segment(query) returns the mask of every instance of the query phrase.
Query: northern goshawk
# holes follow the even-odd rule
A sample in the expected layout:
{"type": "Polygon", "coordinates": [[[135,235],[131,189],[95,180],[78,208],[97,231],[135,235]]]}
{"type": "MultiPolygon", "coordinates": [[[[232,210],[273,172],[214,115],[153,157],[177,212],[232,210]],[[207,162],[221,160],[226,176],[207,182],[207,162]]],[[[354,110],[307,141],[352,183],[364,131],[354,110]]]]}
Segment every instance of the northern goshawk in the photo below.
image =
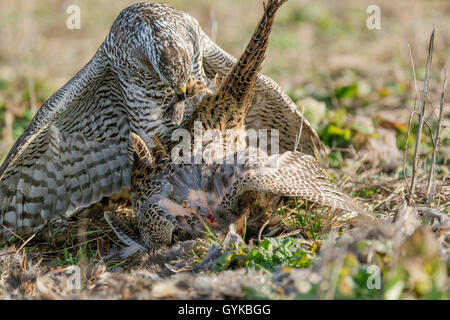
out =
{"type": "MultiPolygon", "coordinates": [[[[0,169],[0,245],[15,234],[20,236],[30,234],[52,220],[97,202],[103,197],[112,195],[130,187],[130,174],[133,150],[128,138],[131,131],[137,133],[149,146],[152,142],[151,136],[158,132],[163,142],[168,142],[175,126],[172,119],[163,116],[177,101],[186,98],[186,84],[192,78],[202,82],[212,80],[215,76],[224,77],[237,61],[219,47],[207,36],[195,19],[188,14],[163,4],[149,3],[138,3],[123,10],[113,24],[109,33],[92,59],[74,77],[43,104],[29,125],[11,149],[0,169]]],[[[258,75],[251,105],[244,122],[248,128],[274,128],[280,130],[280,151],[292,150],[300,127],[303,121],[300,146],[303,152],[313,155],[321,154],[326,157],[323,147],[316,133],[284,91],[271,79],[263,75],[258,75]]],[[[186,112],[192,112],[198,97],[191,97],[186,99],[186,112]]]]}

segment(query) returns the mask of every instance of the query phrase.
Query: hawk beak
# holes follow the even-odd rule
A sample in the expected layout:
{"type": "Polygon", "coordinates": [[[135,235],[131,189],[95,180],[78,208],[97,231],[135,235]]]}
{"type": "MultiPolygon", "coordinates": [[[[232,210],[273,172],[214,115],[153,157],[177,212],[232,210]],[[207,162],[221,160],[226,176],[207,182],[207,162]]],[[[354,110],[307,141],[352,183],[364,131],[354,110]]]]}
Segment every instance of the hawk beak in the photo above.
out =
{"type": "Polygon", "coordinates": [[[186,99],[187,96],[186,91],[186,86],[184,86],[177,88],[176,91],[177,96],[178,100],[178,101],[182,101],[186,99]]]}

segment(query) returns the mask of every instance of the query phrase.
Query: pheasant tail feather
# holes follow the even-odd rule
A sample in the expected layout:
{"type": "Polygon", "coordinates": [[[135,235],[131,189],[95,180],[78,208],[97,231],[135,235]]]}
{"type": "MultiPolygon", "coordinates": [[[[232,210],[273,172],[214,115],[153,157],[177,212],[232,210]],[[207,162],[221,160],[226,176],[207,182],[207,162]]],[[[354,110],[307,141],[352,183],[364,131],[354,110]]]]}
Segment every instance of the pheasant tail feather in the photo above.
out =
{"type": "Polygon", "coordinates": [[[244,52],[233,69],[228,74],[221,86],[221,91],[227,92],[236,98],[239,104],[246,108],[250,106],[253,90],[264,59],[266,50],[268,45],[269,37],[274,20],[275,14],[281,5],[288,0],[270,0],[264,4],[264,14],[260,22],[244,52]]]}

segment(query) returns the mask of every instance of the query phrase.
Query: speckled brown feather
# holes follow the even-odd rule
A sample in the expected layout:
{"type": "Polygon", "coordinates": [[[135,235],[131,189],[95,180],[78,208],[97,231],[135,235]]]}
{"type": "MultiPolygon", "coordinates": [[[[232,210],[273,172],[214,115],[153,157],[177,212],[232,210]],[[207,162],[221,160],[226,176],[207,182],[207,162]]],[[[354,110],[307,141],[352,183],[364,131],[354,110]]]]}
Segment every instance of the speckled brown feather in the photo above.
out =
{"type": "MultiPolygon", "coordinates": [[[[294,196],[336,208],[353,211],[362,211],[356,202],[338,190],[329,180],[324,170],[314,157],[300,152],[287,152],[270,156],[260,153],[257,158],[247,157],[245,164],[223,164],[177,165],[167,159],[162,164],[157,161],[147,168],[147,172],[153,172],[151,177],[142,174],[131,181],[141,191],[136,195],[142,203],[146,203],[155,211],[142,213],[146,220],[140,229],[141,236],[159,241],[156,234],[152,230],[155,217],[166,217],[168,231],[173,228],[173,237],[178,240],[185,240],[202,236],[205,224],[217,234],[222,234],[227,231],[230,223],[236,223],[239,230],[243,230],[243,221],[247,220],[249,229],[257,229],[264,217],[265,210],[271,210],[278,205],[279,196],[294,196]],[[158,183],[156,188],[149,183],[150,178],[153,184],[158,183]]],[[[284,1],[271,0],[265,8],[265,13],[247,48],[236,66],[213,92],[204,97],[193,118],[185,127],[194,135],[194,121],[201,121],[203,131],[214,128],[223,132],[232,129],[242,129],[253,93],[253,88],[264,57],[275,12],[284,1]],[[239,88],[236,93],[232,88],[239,88]]],[[[169,143],[167,151],[157,135],[153,142],[152,154],[161,153],[167,157],[173,145],[169,143]]],[[[144,238],[145,246],[151,250],[155,249],[155,241],[147,242],[144,238]]],[[[143,169],[134,166],[138,171],[143,169]]]]}
{"type": "Polygon", "coordinates": [[[269,1],[267,5],[264,2],[264,14],[250,41],[245,50],[232,70],[228,74],[220,86],[219,91],[227,93],[234,97],[237,103],[242,107],[245,116],[250,106],[256,81],[264,60],[266,51],[276,12],[286,0],[279,0],[277,1],[269,1]]]}
{"type": "Polygon", "coordinates": [[[242,128],[253,98],[255,85],[264,60],[266,51],[276,12],[286,0],[277,0],[275,1],[268,1],[268,5],[264,4],[264,13],[255,31],[244,52],[239,59],[236,64],[228,73],[221,83],[215,89],[213,93],[205,97],[195,111],[193,116],[187,126],[191,131],[193,136],[193,125],[194,121],[200,121],[204,130],[214,128],[220,131],[224,134],[226,130],[237,128],[242,128]]]}

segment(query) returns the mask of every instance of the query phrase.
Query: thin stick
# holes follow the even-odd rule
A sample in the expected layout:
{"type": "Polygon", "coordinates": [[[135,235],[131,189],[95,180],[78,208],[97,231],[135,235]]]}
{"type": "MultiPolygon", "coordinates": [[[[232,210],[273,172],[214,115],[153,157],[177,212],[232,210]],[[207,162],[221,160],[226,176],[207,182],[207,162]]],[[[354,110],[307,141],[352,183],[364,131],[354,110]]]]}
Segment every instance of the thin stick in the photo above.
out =
{"type": "Polygon", "coordinates": [[[411,50],[410,44],[408,42],[408,46],[410,57],[412,68],[414,80],[415,93],[414,110],[416,110],[418,94],[417,82],[415,70],[414,62],[411,50]]]}
{"type": "Polygon", "coordinates": [[[25,240],[12,230],[3,224],[0,224],[0,226],[4,228],[13,234],[13,236],[15,236],[21,240],[23,242],[25,242],[25,240]]]}
{"type": "Polygon", "coordinates": [[[428,89],[429,75],[431,67],[434,43],[434,36],[435,32],[434,27],[432,33],[430,37],[428,53],[427,60],[426,71],[423,90],[422,92],[422,96],[419,114],[419,124],[416,141],[413,162],[413,163],[410,192],[414,195],[415,187],[417,170],[418,160],[420,153],[420,144],[424,121],[425,103],[426,98],[428,89]]]}
{"type": "Polygon", "coordinates": [[[440,133],[442,125],[444,110],[445,100],[445,96],[447,84],[448,76],[448,72],[446,69],[444,75],[444,80],[441,94],[440,105],[440,109],[438,121],[438,125],[436,130],[435,142],[433,148],[431,163],[430,171],[428,179],[427,188],[427,193],[426,199],[429,204],[435,199],[436,190],[435,183],[435,169],[436,155],[438,147],[440,137],[440,133]]]}
{"type": "Polygon", "coordinates": [[[411,192],[407,178],[406,173],[406,162],[408,146],[409,136],[410,138],[412,120],[413,116],[418,113],[415,111],[413,111],[410,116],[409,118],[407,135],[405,144],[405,148],[403,156],[403,177],[405,181],[406,188],[408,189],[408,194],[410,194],[413,198],[414,196],[411,192]]]}
{"type": "MultiPolygon", "coordinates": [[[[297,151],[300,144],[303,127],[304,117],[304,105],[302,104],[301,122],[299,132],[297,136],[296,145],[295,143],[294,152],[296,152],[297,151]]],[[[300,150],[301,152],[301,149],[300,150]]]]}
{"type": "Polygon", "coordinates": [[[408,190],[408,194],[412,195],[411,194],[407,177],[406,172],[406,162],[408,146],[409,137],[411,132],[411,128],[412,118],[413,116],[416,112],[418,95],[418,91],[416,74],[415,70],[414,61],[410,45],[408,42],[408,47],[410,58],[412,69],[414,80],[415,93],[414,106],[414,110],[411,114],[409,120],[408,126],[408,130],[406,140],[403,157],[403,176],[407,190],[408,190]]]}
{"type": "Polygon", "coordinates": [[[16,250],[16,253],[21,251],[36,235],[36,233],[35,233],[31,236],[24,242],[23,243],[19,248],[19,249],[16,250]]]}
{"type": "Polygon", "coordinates": [[[258,243],[261,243],[262,241],[262,233],[265,228],[269,223],[271,220],[271,218],[272,214],[267,220],[261,227],[258,233],[258,243]]]}
{"type": "MultiPolygon", "coordinates": [[[[277,236],[276,238],[284,238],[288,237],[301,233],[304,229],[305,228],[302,228],[295,230],[291,232],[284,234],[284,233],[277,236]]],[[[308,224],[308,227],[312,225],[311,223],[309,226],[308,224]]]]}

